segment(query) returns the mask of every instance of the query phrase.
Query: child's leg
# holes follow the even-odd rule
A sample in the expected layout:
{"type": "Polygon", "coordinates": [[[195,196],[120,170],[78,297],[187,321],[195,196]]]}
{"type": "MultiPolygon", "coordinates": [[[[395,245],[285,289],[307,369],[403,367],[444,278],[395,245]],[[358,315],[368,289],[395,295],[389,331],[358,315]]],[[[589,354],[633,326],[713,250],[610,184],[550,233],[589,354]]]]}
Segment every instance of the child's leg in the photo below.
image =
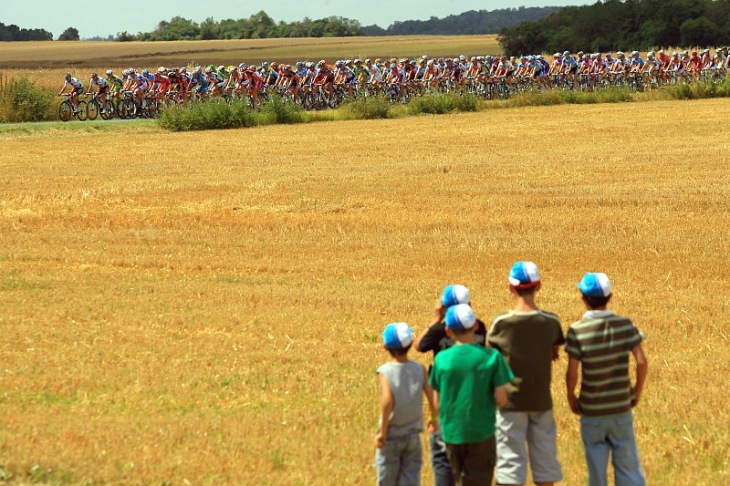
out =
{"type": "Polygon", "coordinates": [[[422,466],[422,448],[419,434],[411,434],[403,443],[403,447],[401,455],[400,471],[397,484],[400,486],[420,486],[420,478],[422,466]]]}
{"type": "Polygon", "coordinates": [[[440,431],[430,433],[430,445],[431,461],[434,477],[434,486],[454,486],[454,480],[450,464],[449,463],[446,450],[446,445],[443,441],[440,431]]]}
{"type": "Polygon", "coordinates": [[[377,486],[396,486],[398,483],[398,479],[400,467],[400,453],[399,442],[392,440],[387,440],[383,449],[376,449],[376,456],[374,465],[377,469],[377,486]]]}
{"type": "Polygon", "coordinates": [[[609,430],[608,439],[612,447],[612,460],[617,484],[635,486],[646,486],[644,471],[640,463],[638,449],[636,444],[632,413],[613,418],[614,426],[609,430]]]}

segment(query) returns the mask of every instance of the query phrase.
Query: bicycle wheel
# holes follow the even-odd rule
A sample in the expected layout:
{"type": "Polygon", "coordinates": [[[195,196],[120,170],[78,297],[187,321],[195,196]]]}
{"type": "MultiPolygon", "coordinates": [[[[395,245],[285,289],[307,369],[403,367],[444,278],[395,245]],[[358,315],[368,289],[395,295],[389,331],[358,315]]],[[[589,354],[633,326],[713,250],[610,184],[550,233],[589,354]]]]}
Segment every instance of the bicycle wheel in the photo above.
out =
{"type": "Polygon", "coordinates": [[[59,109],[58,111],[60,120],[64,122],[68,122],[72,116],[72,111],[70,101],[66,100],[59,105],[59,109]]]}
{"type": "Polygon", "coordinates": [[[114,105],[111,101],[107,99],[104,104],[104,111],[101,113],[102,119],[107,120],[111,119],[115,116],[115,112],[114,105]]]}
{"type": "Polygon", "coordinates": [[[84,101],[79,101],[77,109],[77,115],[76,115],[80,121],[85,121],[88,117],[87,107],[87,103],[84,101]]]}
{"type": "Polygon", "coordinates": [[[135,104],[133,100],[129,99],[124,99],[120,105],[119,116],[123,119],[130,119],[134,116],[135,112],[135,104]]]}
{"type": "Polygon", "coordinates": [[[91,120],[95,120],[98,116],[99,112],[99,107],[98,103],[94,100],[93,100],[87,103],[87,118],[91,120]]]}

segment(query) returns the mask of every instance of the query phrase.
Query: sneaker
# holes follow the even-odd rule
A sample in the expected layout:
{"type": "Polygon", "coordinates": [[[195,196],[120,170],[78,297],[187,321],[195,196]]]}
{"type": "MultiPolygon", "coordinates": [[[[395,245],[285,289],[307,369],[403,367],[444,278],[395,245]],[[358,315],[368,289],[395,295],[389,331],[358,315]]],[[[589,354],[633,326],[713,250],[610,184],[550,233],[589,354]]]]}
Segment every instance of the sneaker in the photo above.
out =
{"type": "Polygon", "coordinates": [[[104,109],[103,109],[99,112],[102,114],[106,114],[106,110],[104,109]]]}

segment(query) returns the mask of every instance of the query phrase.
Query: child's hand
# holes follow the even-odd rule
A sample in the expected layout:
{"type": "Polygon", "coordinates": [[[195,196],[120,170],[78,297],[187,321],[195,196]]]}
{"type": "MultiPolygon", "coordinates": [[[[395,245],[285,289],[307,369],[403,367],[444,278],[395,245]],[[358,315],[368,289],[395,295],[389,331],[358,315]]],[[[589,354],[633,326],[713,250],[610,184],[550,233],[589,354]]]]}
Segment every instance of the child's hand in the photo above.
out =
{"type": "Polygon", "coordinates": [[[435,421],[433,418],[429,420],[427,424],[427,431],[430,433],[434,433],[438,431],[439,430],[439,426],[437,418],[435,421]]]}
{"type": "Polygon", "coordinates": [[[382,432],[377,432],[375,440],[375,444],[376,448],[381,449],[383,449],[387,438],[382,432]]]}

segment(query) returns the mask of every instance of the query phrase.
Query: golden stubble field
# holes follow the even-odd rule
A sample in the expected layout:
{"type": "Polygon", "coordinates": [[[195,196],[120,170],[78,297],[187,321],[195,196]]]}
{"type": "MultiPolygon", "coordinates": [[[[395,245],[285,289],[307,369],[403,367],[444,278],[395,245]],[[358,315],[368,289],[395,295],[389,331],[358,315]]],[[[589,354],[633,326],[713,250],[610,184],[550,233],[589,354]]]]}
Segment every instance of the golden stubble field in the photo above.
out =
{"type": "MultiPolygon", "coordinates": [[[[650,484],[722,485],[730,482],[727,448],[730,438],[726,379],[730,369],[728,333],[730,274],[728,152],[720,132],[730,104],[725,100],[536,108],[386,121],[341,122],[174,135],[149,128],[119,124],[119,133],[54,129],[31,135],[0,133],[0,361],[0,469],[19,482],[162,484],[371,484],[378,397],[374,369],[387,358],[378,341],[384,324],[403,319],[420,333],[430,321],[434,302],[444,285],[460,282],[470,287],[476,313],[486,320],[512,305],[505,284],[509,266],[519,258],[539,264],[544,284],[539,303],[562,316],[565,328],[582,313],[575,284],[585,271],[606,271],[615,285],[614,310],[632,317],[645,335],[650,367],[648,386],[635,416],[639,445],[650,484]]],[[[565,485],[584,484],[585,472],[577,418],[568,412],[563,385],[565,355],[554,368],[554,396],[565,485]]],[[[431,481],[426,448],[423,481],[431,481]]],[[[426,365],[431,357],[413,356],[426,365]]]]}
{"type": "Polygon", "coordinates": [[[501,52],[496,35],[465,36],[397,36],[375,37],[319,38],[149,42],[9,42],[0,43],[0,69],[22,68],[27,69],[63,69],[105,66],[109,68],[121,67],[148,68],[161,65],[237,64],[244,61],[250,64],[272,61],[283,63],[293,63],[300,60],[316,61],[322,58],[327,60],[383,57],[419,57],[424,54],[434,57],[450,57],[462,55],[483,55],[501,52]]]}

